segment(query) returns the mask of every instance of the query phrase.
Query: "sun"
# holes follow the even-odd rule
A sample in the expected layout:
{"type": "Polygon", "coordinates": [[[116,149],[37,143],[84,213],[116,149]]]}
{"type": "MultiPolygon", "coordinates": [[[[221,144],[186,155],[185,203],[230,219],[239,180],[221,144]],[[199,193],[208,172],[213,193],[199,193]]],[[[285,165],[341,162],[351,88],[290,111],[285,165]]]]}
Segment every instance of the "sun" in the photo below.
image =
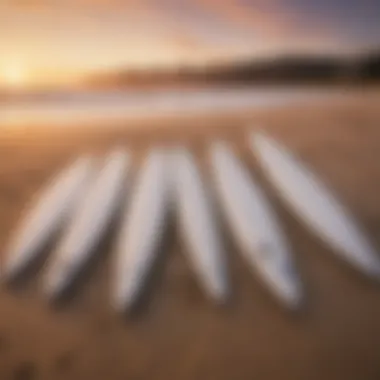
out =
{"type": "Polygon", "coordinates": [[[19,88],[24,87],[27,85],[29,77],[27,69],[20,65],[14,64],[0,69],[0,79],[2,84],[10,88],[19,88]]]}

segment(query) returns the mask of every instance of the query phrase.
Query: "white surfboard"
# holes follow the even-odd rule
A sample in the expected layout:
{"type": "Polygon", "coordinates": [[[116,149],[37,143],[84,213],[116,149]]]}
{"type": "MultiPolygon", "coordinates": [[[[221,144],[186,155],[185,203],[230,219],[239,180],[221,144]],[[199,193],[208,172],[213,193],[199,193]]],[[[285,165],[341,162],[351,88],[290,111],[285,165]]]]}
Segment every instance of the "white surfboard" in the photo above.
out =
{"type": "Polygon", "coordinates": [[[117,244],[115,278],[113,301],[114,307],[118,310],[123,311],[131,306],[137,299],[140,294],[150,268],[154,261],[155,255],[164,231],[165,220],[168,204],[168,183],[169,177],[167,152],[157,149],[150,152],[141,169],[134,187],[132,198],[121,227],[117,244]]]}
{"type": "Polygon", "coordinates": [[[24,271],[36,259],[50,239],[64,224],[75,207],[87,185],[93,172],[92,161],[91,157],[83,156],[77,160],[64,170],[50,182],[38,197],[34,205],[27,215],[11,242],[4,268],[4,279],[10,280],[16,277],[24,271]]]}
{"type": "Polygon", "coordinates": [[[298,306],[302,297],[302,288],[298,277],[295,272],[292,259],[287,242],[278,224],[277,219],[261,189],[255,183],[249,173],[239,161],[232,151],[225,143],[218,142],[211,145],[210,154],[216,190],[220,199],[220,205],[225,214],[229,226],[247,260],[259,275],[263,282],[268,285],[277,298],[288,306],[294,308],[298,306]]]}
{"type": "Polygon", "coordinates": [[[262,133],[251,134],[250,141],[252,150],[254,150],[268,177],[278,190],[280,195],[308,227],[324,241],[332,246],[336,252],[358,269],[371,276],[380,277],[380,258],[371,244],[350,213],[337,199],[321,180],[317,178],[307,166],[303,164],[282,145],[262,133]]]}
{"type": "Polygon", "coordinates": [[[216,301],[221,302],[226,299],[228,290],[226,274],[226,267],[225,258],[222,246],[221,238],[217,229],[216,224],[206,189],[203,184],[201,176],[193,158],[187,150],[183,148],[177,150],[173,156],[175,167],[175,205],[177,212],[181,232],[188,249],[189,259],[207,294],[216,301]]]}
{"type": "Polygon", "coordinates": [[[44,289],[47,294],[53,298],[63,293],[75,278],[78,273],[89,260],[94,252],[94,249],[103,236],[122,198],[125,180],[130,162],[128,153],[121,150],[116,150],[106,157],[105,163],[93,182],[88,192],[82,199],[78,209],[74,215],[69,226],[51,260],[48,264],[44,285],[44,289]]]}

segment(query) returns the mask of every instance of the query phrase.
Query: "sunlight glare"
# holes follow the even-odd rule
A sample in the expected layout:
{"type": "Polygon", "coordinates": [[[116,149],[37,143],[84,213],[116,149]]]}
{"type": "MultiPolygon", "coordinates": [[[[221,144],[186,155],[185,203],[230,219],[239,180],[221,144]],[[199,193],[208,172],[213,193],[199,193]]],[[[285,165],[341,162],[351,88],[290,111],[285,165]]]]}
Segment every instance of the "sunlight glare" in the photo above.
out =
{"type": "Polygon", "coordinates": [[[17,88],[24,87],[27,83],[28,79],[28,75],[27,70],[23,67],[19,65],[14,64],[4,68],[0,71],[1,81],[6,86],[12,88],[17,88]]]}

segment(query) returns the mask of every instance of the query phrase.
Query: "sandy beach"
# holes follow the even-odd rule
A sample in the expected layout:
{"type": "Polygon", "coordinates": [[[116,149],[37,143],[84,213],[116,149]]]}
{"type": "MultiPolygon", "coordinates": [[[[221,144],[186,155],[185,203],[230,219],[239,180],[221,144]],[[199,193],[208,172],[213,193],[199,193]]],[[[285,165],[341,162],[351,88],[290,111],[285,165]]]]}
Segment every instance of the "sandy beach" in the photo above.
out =
{"type": "Polygon", "coordinates": [[[74,295],[62,309],[50,306],[39,289],[40,276],[36,275],[17,291],[0,287],[0,378],[22,380],[43,379],[114,380],[131,379],[225,380],[229,379],[308,380],[368,380],[380,378],[380,287],[360,275],[339,259],[287,211],[267,182],[246,143],[247,129],[263,128],[286,144],[312,166],[350,207],[379,248],[380,240],[380,91],[375,90],[357,91],[350,99],[329,104],[321,103],[251,111],[214,114],[165,116],[155,121],[132,121],[103,128],[4,128],[0,135],[0,242],[3,254],[13,231],[35,193],[60,169],[73,158],[84,152],[92,152],[100,156],[115,146],[127,146],[133,155],[135,170],[151,146],[185,144],[196,154],[206,175],[208,167],[205,155],[209,142],[215,139],[228,140],[262,184],[280,217],[284,229],[290,240],[305,289],[305,304],[298,314],[289,313],[276,303],[245,263],[226,230],[226,241],[233,298],[224,308],[212,305],[203,294],[183,252],[183,245],[172,222],[169,227],[163,262],[140,309],[131,316],[124,318],[114,312],[109,303],[112,280],[112,230],[102,245],[101,254],[74,295]]]}

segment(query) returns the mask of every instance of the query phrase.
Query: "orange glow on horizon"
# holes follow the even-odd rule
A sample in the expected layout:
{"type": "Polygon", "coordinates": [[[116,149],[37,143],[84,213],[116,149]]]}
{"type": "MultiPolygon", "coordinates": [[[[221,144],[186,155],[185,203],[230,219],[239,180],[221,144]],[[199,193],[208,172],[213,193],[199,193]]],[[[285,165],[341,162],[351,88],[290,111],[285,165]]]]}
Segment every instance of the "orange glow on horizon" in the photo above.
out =
{"type": "Polygon", "coordinates": [[[7,63],[3,62],[3,65],[0,65],[0,88],[10,91],[19,91],[30,90],[40,88],[59,87],[63,87],[67,86],[71,87],[80,85],[81,81],[85,76],[85,72],[74,70],[74,71],[45,68],[37,68],[29,66],[26,63],[18,62],[7,63]]]}

